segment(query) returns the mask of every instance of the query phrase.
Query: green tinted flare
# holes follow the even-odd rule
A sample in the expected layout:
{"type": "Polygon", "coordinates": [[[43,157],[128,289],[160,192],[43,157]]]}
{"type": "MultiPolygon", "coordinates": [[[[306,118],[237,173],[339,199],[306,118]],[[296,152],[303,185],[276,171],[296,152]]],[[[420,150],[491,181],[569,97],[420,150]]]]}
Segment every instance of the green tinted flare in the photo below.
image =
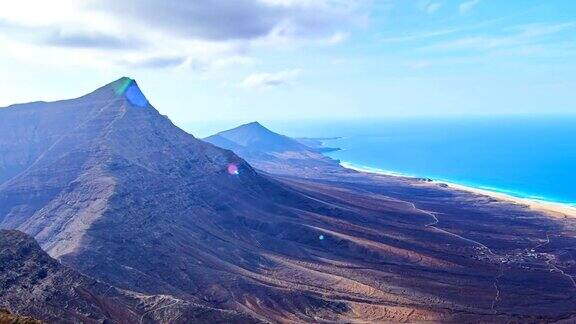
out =
{"type": "Polygon", "coordinates": [[[117,86],[115,90],[116,95],[120,96],[125,94],[126,91],[134,81],[134,80],[131,79],[126,77],[123,77],[123,78],[119,80],[117,86]]]}

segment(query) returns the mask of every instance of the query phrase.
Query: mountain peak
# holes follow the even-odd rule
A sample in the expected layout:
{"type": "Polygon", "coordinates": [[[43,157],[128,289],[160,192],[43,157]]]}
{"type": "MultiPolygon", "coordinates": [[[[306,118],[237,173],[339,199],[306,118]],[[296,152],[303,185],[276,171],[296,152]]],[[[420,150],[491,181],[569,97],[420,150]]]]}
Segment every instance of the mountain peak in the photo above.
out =
{"type": "Polygon", "coordinates": [[[125,76],[118,79],[96,89],[78,98],[62,100],[52,102],[40,101],[36,101],[25,103],[14,104],[5,108],[39,108],[44,107],[47,105],[55,105],[64,107],[68,103],[72,103],[76,106],[78,106],[77,101],[75,104],[74,100],[78,99],[87,100],[95,100],[99,101],[112,99],[125,98],[132,106],[144,108],[149,106],[149,102],[139,87],[137,81],[131,78],[125,76]]]}
{"type": "Polygon", "coordinates": [[[273,132],[261,124],[257,121],[254,121],[249,123],[241,125],[235,128],[238,130],[245,130],[262,132],[264,131],[269,133],[273,133],[273,132]]]}
{"type": "Polygon", "coordinates": [[[275,132],[267,128],[258,122],[254,121],[220,133],[206,138],[206,140],[218,146],[233,150],[238,149],[237,145],[257,151],[274,152],[299,151],[311,151],[309,148],[293,139],[275,132]]]}
{"type": "Polygon", "coordinates": [[[147,99],[143,93],[140,89],[137,83],[134,79],[127,77],[123,77],[107,85],[114,91],[117,96],[125,96],[128,101],[135,106],[140,107],[146,107],[149,103],[147,99]]]}
{"type": "MultiPolygon", "coordinates": [[[[247,123],[233,129],[221,132],[205,139],[212,144],[232,151],[248,161],[257,168],[272,174],[293,174],[296,172],[301,175],[305,172],[312,174],[316,174],[319,170],[331,170],[328,172],[337,172],[341,170],[338,162],[322,155],[319,148],[314,148],[310,147],[296,139],[276,133],[266,128],[257,122],[247,123]]],[[[315,145],[322,145],[317,143],[320,141],[308,140],[315,145]]]]}
{"type": "Polygon", "coordinates": [[[244,126],[251,127],[259,127],[266,128],[257,121],[253,121],[255,122],[251,122],[244,125],[244,126]]]}

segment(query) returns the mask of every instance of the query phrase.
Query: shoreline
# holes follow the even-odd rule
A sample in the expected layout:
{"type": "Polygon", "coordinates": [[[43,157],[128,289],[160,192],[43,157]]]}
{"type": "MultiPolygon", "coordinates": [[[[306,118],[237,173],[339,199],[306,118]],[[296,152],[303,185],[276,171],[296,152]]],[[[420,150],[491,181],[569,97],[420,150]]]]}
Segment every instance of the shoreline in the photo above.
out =
{"type": "MultiPolygon", "coordinates": [[[[447,185],[446,189],[458,190],[479,195],[486,196],[500,200],[524,206],[529,209],[542,212],[556,218],[576,218],[576,206],[566,203],[556,202],[532,198],[519,197],[506,193],[493,190],[475,187],[442,180],[432,179],[430,182],[421,182],[436,185],[447,185]]],[[[360,172],[382,175],[401,178],[406,178],[414,180],[423,179],[422,177],[369,167],[360,166],[345,162],[339,162],[342,167],[360,172]]]]}

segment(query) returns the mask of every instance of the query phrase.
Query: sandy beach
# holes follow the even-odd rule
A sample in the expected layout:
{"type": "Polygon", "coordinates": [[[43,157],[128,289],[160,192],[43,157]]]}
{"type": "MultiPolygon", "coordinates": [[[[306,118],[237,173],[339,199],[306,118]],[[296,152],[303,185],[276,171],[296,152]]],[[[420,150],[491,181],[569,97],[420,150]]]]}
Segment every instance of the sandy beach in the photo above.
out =
{"type": "Polygon", "coordinates": [[[449,186],[449,188],[459,190],[465,191],[480,195],[488,196],[496,199],[514,203],[517,204],[524,205],[533,210],[543,212],[551,216],[561,218],[572,217],[576,218],[576,207],[567,204],[551,202],[541,200],[517,197],[499,192],[471,187],[457,184],[443,181],[434,181],[431,183],[440,184],[445,184],[449,186]]]}
{"type": "MultiPolygon", "coordinates": [[[[525,206],[533,210],[543,212],[553,217],[560,218],[576,217],[576,206],[562,203],[551,202],[542,200],[518,197],[500,192],[468,186],[450,182],[432,179],[432,182],[426,182],[426,184],[438,186],[441,185],[448,185],[446,189],[464,191],[479,195],[488,196],[503,201],[525,206]]],[[[346,168],[361,172],[404,178],[419,180],[418,177],[368,167],[361,167],[345,162],[341,162],[341,165],[346,168]]]]}

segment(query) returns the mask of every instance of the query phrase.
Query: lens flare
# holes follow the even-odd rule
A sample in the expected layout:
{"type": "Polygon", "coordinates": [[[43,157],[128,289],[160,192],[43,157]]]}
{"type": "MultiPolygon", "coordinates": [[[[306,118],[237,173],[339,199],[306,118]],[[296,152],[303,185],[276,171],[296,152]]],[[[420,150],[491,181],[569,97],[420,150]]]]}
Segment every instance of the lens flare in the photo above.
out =
{"type": "Polygon", "coordinates": [[[133,82],[131,86],[127,89],[125,94],[127,99],[134,105],[140,107],[145,107],[149,104],[146,98],[139,88],[135,81],[133,82]]]}
{"type": "Polygon", "coordinates": [[[124,95],[132,105],[140,107],[145,107],[148,105],[148,101],[144,95],[139,88],[135,80],[125,77],[118,81],[115,91],[116,95],[120,96],[124,95]]]}
{"type": "Polygon", "coordinates": [[[236,164],[231,163],[231,164],[228,165],[227,170],[230,175],[239,175],[239,170],[236,164]]]}
{"type": "Polygon", "coordinates": [[[132,84],[134,80],[131,79],[126,77],[124,77],[117,81],[115,92],[117,96],[121,96],[125,94],[125,93],[128,88],[132,84]]]}

